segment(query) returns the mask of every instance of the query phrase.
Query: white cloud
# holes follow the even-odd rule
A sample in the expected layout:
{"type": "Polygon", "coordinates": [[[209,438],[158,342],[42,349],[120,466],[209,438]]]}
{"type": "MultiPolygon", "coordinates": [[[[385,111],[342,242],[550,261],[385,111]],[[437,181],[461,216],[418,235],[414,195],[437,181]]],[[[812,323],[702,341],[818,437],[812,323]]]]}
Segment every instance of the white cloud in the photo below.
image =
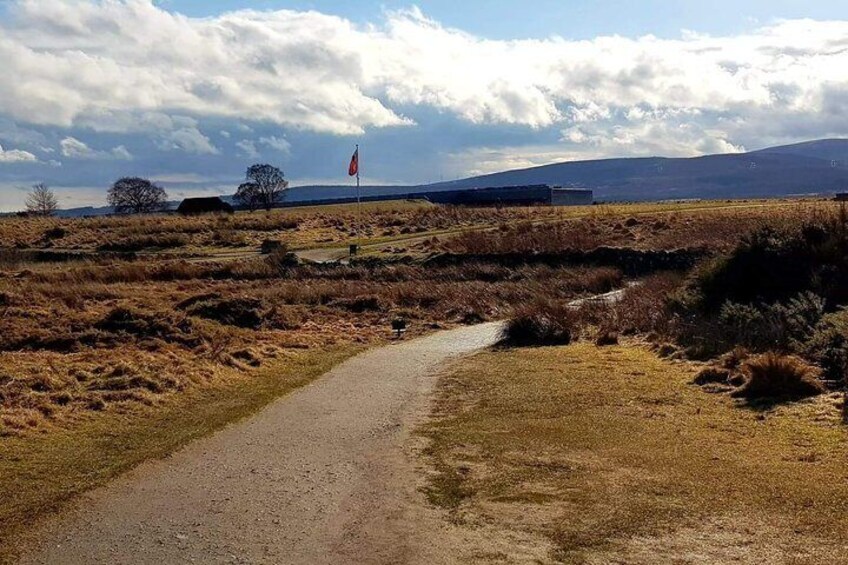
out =
{"type": "Polygon", "coordinates": [[[236,143],[236,145],[241,151],[243,155],[249,158],[255,159],[260,157],[260,154],[255,145],[253,141],[244,139],[236,143]]]}
{"type": "Polygon", "coordinates": [[[703,125],[703,115],[699,110],[675,110],[659,111],[635,107],[626,111],[623,115],[611,114],[600,120],[579,121],[562,131],[562,142],[580,146],[582,158],[587,158],[607,156],[652,156],[689,157],[708,154],[744,152],[744,147],[729,141],[728,128],[710,128],[703,125]]]}
{"type": "Polygon", "coordinates": [[[213,145],[209,138],[201,133],[196,127],[186,127],[164,134],[158,144],[161,150],[171,150],[176,149],[189,153],[201,155],[206,154],[220,154],[219,149],[213,145]]]}
{"type": "Polygon", "coordinates": [[[262,153],[256,145],[260,145],[271,148],[274,152],[289,156],[292,144],[285,139],[274,136],[260,137],[258,141],[247,139],[242,139],[235,144],[243,156],[253,159],[257,159],[261,157],[262,153]]]}
{"type": "Polygon", "coordinates": [[[638,107],[719,110],[767,107],[775,112],[823,110],[825,88],[845,89],[848,84],[848,50],[844,49],[848,22],[785,21],[739,37],[711,37],[690,33],[679,39],[601,37],[585,42],[558,38],[516,41],[489,41],[441,25],[416,10],[389,12],[384,25],[359,28],[347,20],[314,12],[280,11],[273,12],[239,11],[201,20],[170,13],[145,0],[17,0],[12,9],[15,18],[0,40],[0,55],[9,67],[0,79],[0,111],[26,122],[68,126],[75,124],[112,121],[115,128],[127,112],[187,112],[198,115],[230,116],[337,134],[360,133],[364,127],[385,127],[411,123],[388,104],[425,105],[448,111],[474,123],[508,123],[542,127],[563,122],[601,121],[611,109],[638,107]]]}
{"type": "Polygon", "coordinates": [[[477,147],[448,154],[444,158],[441,169],[433,172],[433,176],[424,180],[424,182],[436,182],[458,180],[466,177],[486,175],[511,170],[535,167],[575,160],[599,158],[599,153],[569,150],[560,145],[529,145],[531,146],[477,147]]]}
{"type": "Polygon", "coordinates": [[[266,137],[262,137],[258,140],[261,144],[265,145],[274,150],[285,155],[289,155],[291,151],[291,143],[285,139],[274,136],[270,136],[266,137]]]}
{"type": "MultiPolygon", "coordinates": [[[[143,132],[163,150],[177,150],[199,155],[220,155],[220,151],[199,128],[199,121],[210,119],[222,136],[252,137],[250,124],[265,132],[263,125],[337,135],[362,134],[366,129],[413,125],[401,109],[419,106],[451,114],[474,125],[505,124],[562,131],[563,153],[591,156],[663,154],[684,155],[737,150],[744,146],[848,133],[848,21],[785,20],[734,36],[714,37],[687,31],[680,39],[601,37],[577,42],[561,38],[509,41],[489,40],[441,25],[416,9],[387,12],[383,23],[360,26],[342,18],[311,11],[239,11],[195,19],[158,8],[151,0],[14,0],[6,23],[0,23],[0,57],[5,62],[0,78],[0,139],[5,115],[11,123],[85,129],[113,133],[143,132]]],[[[236,143],[243,154],[257,157],[265,147],[286,155],[290,149],[286,138],[259,136],[236,143]]],[[[41,134],[18,126],[10,143],[35,142],[41,134]]],[[[130,158],[121,147],[94,155],[130,158]]],[[[78,147],[69,149],[79,159],[92,153],[78,147]]]]}
{"type": "Polygon", "coordinates": [[[60,141],[60,152],[66,158],[82,160],[107,160],[111,159],[120,160],[131,160],[132,156],[123,144],[108,151],[102,151],[93,149],[84,142],[74,137],[66,137],[60,141]]]}
{"type": "Polygon", "coordinates": [[[5,163],[34,163],[38,162],[38,158],[34,154],[21,150],[5,150],[1,145],[0,147],[0,164],[5,163]]]}

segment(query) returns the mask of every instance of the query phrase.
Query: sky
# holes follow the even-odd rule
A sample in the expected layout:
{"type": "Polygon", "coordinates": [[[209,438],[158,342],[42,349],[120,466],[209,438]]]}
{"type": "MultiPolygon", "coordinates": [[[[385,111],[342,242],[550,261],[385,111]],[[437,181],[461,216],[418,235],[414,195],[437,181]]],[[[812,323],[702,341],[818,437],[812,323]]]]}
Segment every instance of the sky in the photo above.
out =
{"type": "Polygon", "coordinates": [[[348,184],[347,163],[355,144],[361,143],[364,184],[416,184],[562,161],[627,156],[687,156],[740,151],[824,137],[848,137],[848,3],[833,1],[672,1],[434,0],[415,4],[395,1],[89,0],[0,0],[0,210],[19,210],[32,183],[45,182],[56,190],[64,207],[104,204],[106,188],[120,176],[145,176],[162,184],[174,200],[187,195],[232,193],[251,163],[267,162],[281,167],[292,184],[348,184]]]}

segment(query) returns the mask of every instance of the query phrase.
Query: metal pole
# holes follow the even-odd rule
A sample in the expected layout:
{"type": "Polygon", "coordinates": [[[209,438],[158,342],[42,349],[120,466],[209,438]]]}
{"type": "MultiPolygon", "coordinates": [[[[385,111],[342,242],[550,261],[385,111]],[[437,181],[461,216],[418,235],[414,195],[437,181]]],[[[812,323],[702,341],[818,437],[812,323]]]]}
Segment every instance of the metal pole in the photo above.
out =
{"type": "Polygon", "coordinates": [[[360,185],[360,171],[361,157],[359,153],[359,146],[357,143],[356,147],[357,163],[357,172],[356,176],[357,184],[357,205],[358,225],[357,232],[358,240],[358,245],[361,246],[361,236],[360,232],[362,220],[361,208],[360,185]]]}

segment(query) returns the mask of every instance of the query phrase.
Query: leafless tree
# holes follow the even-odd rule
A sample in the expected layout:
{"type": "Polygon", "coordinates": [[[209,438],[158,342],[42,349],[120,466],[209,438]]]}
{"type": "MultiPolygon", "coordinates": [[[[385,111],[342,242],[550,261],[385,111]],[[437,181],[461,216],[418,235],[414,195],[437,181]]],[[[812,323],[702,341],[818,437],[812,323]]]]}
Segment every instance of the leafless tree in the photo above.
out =
{"type": "Polygon", "coordinates": [[[261,207],[269,210],[277,203],[282,200],[285,191],[288,187],[288,183],[284,178],[284,173],[278,168],[268,164],[255,164],[248,168],[246,174],[246,182],[240,185],[235,195],[236,199],[251,210],[261,207]]]}
{"type": "Polygon", "coordinates": [[[53,191],[45,183],[39,183],[34,185],[26,200],[26,205],[27,211],[30,215],[45,216],[50,216],[54,215],[58,208],[58,200],[53,191]]]}
{"type": "Polygon", "coordinates": [[[124,177],[115,182],[109,190],[107,200],[109,205],[113,207],[116,214],[133,214],[148,213],[167,210],[167,193],[162,187],[146,179],[135,177],[124,177]]]}
{"type": "Polygon", "coordinates": [[[240,203],[251,211],[254,211],[261,206],[259,191],[257,183],[251,182],[245,182],[239,186],[234,197],[240,203]]]}

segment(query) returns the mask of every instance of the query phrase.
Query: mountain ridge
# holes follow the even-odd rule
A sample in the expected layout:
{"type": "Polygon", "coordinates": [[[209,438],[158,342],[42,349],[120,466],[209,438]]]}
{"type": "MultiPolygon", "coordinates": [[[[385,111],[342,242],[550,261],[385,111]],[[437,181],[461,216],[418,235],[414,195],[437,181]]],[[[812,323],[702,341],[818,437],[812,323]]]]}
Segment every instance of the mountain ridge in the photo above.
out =
{"type": "MultiPolygon", "coordinates": [[[[545,184],[567,187],[593,189],[597,201],[646,201],[650,200],[756,198],[822,194],[848,191],[848,139],[829,138],[765,148],[742,153],[720,154],[678,158],[662,156],[610,158],[564,162],[505,171],[432,184],[377,186],[362,186],[362,196],[393,195],[459,189],[545,184]]],[[[308,185],[290,188],[285,199],[290,203],[304,203],[350,197],[355,193],[351,185],[308,185]]],[[[61,210],[60,216],[98,215],[112,212],[110,207],[61,210]]]]}
{"type": "Polygon", "coordinates": [[[593,189],[598,200],[650,200],[674,198],[728,198],[782,196],[797,194],[819,194],[848,190],[848,139],[822,139],[741,153],[709,155],[683,158],[653,157],[615,158],[564,162],[473,177],[429,186],[439,188],[469,188],[483,186],[508,186],[528,184],[550,184],[593,189]]]}

